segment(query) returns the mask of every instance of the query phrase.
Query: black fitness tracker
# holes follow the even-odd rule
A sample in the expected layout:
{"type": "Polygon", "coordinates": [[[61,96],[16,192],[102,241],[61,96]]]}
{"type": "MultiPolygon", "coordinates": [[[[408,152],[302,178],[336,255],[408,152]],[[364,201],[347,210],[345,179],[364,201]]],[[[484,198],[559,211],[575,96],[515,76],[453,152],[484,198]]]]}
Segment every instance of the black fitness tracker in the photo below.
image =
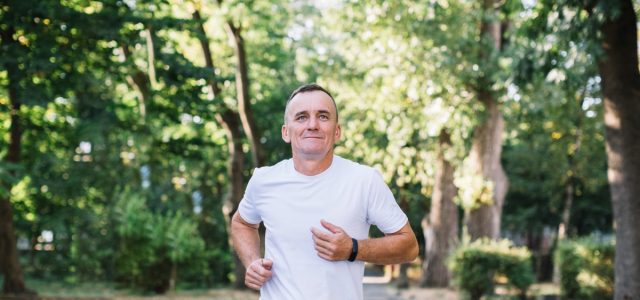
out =
{"type": "Polygon", "coordinates": [[[351,254],[348,259],[349,262],[351,262],[355,261],[356,258],[358,253],[358,242],[356,239],[352,238],[352,249],[351,254]]]}

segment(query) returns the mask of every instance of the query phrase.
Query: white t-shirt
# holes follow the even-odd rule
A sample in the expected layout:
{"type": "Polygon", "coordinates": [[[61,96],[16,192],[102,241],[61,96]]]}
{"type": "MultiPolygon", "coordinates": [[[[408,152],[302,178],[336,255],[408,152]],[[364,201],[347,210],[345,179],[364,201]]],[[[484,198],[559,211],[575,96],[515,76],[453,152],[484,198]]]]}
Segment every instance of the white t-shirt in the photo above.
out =
{"type": "Polygon", "coordinates": [[[273,261],[272,276],[261,288],[261,300],[348,299],[363,299],[362,282],[364,271],[364,262],[328,261],[317,256],[312,237],[311,226],[328,232],[320,223],[321,218],[344,229],[348,235],[359,240],[368,238],[370,225],[376,225],[383,233],[392,233],[398,231],[406,224],[408,219],[398,206],[391,192],[378,172],[373,168],[361,165],[334,155],[333,161],[330,167],[322,173],[312,176],[303,175],[295,170],[292,159],[282,161],[274,166],[257,168],[247,186],[244,197],[239,205],[240,216],[246,221],[253,224],[264,222],[266,229],[266,250],[265,257],[273,261]]]}

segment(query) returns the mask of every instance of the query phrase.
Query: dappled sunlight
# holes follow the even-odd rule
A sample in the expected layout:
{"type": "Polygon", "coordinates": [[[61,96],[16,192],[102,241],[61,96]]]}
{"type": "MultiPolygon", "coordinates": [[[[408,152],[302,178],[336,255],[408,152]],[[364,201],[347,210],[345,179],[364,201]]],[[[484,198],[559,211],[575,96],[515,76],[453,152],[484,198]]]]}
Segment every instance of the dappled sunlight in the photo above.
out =
{"type": "MultiPolygon", "coordinates": [[[[42,297],[118,299],[215,299],[258,300],[259,292],[236,289],[247,286],[243,264],[273,258],[276,249],[288,255],[312,244],[313,235],[300,225],[321,209],[343,216],[348,229],[329,243],[333,252],[336,265],[361,275],[357,259],[367,260],[363,282],[366,299],[490,299],[562,297],[576,299],[621,298],[640,294],[637,252],[640,244],[638,190],[638,109],[638,1],[500,0],[309,1],[91,0],[20,0],[0,4],[2,53],[0,72],[0,242],[4,293],[21,293],[35,289],[42,297]],[[311,178],[298,196],[276,187],[303,182],[291,176],[276,177],[273,166],[284,163],[315,165],[317,156],[290,160],[297,149],[283,140],[283,118],[290,94],[299,86],[315,82],[330,92],[340,116],[337,123],[301,123],[300,132],[310,133],[326,124],[340,139],[321,148],[373,173],[383,191],[355,187],[373,180],[350,171],[340,172],[351,183],[311,192],[323,176],[311,178]],[[412,241],[398,246],[419,257],[408,266],[373,266],[371,257],[357,258],[356,244],[387,259],[402,252],[369,245],[375,239],[412,241]],[[417,252],[413,238],[405,233],[381,232],[389,212],[373,201],[381,196],[407,220],[420,248],[417,252]],[[255,202],[251,238],[234,239],[231,219],[248,202],[255,202]],[[278,206],[279,228],[264,213],[278,206]],[[351,233],[350,222],[362,225],[361,234],[351,233]],[[254,193],[248,188],[262,184],[269,187],[254,193]],[[340,208],[326,203],[333,201],[350,206],[340,208]],[[422,288],[427,284],[450,288],[422,288]],[[317,208],[308,204],[317,197],[317,208]],[[282,244],[273,242],[285,234],[282,244]]],[[[278,273],[284,261],[262,267],[278,273]]],[[[321,162],[334,163],[327,154],[321,162]]],[[[329,135],[307,136],[320,140],[329,135]]]]}

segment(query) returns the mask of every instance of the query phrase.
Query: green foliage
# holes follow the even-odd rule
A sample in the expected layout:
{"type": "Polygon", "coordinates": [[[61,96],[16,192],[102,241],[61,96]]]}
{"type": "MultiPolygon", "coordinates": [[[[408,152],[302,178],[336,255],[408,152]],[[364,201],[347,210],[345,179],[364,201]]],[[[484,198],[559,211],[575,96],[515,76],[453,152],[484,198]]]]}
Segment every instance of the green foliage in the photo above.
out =
{"type": "Polygon", "coordinates": [[[286,38],[286,22],[290,12],[288,6],[259,0],[247,5],[240,2],[196,3],[202,12],[216,70],[203,67],[204,61],[192,16],[193,3],[174,1],[96,1],[70,0],[50,2],[27,0],[3,3],[0,8],[3,55],[0,60],[0,158],[6,156],[12,119],[9,109],[15,100],[23,104],[18,115],[22,130],[21,160],[18,164],[0,163],[0,196],[15,194],[12,200],[16,232],[20,238],[36,242],[43,230],[54,231],[53,251],[31,249],[23,253],[26,274],[34,277],[128,281],[130,273],[141,286],[141,274],[155,268],[162,278],[149,286],[164,284],[173,264],[179,264],[178,277],[184,283],[209,286],[227,283],[233,264],[222,206],[227,178],[227,142],[224,129],[214,117],[223,103],[234,106],[235,58],[223,25],[228,18],[240,23],[247,48],[252,98],[259,128],[270,128],[263,136],[272,163],[287,155],[279,135],[283,100],[297,82],[293,73],[294,44],[286,38]],[[220,82],[224,90],[212,99],[207,92],[208,82],[220,82]],[[131,199],[143,198],[144,202],[116,203],[122,186],[131,199]],[[9,87],[16,87],[16,97],[10,99],[9,87]]]}
{"type": "Polygon", "coordinates": [[[522,296],[526,295],[528,287],[534,282],[534,278],[531,263],[531,253],[524,247],[514,247],[510,241],[506,240],[497,241],[487,240],[478,240],[469,244],[463,245],[454,252],[449,259],[449,266],[452,270],[454,279],[457,285],[472,299],[479,299],[483,295],[491,294],[494,287],[496,276],[504,276],[507,280],[508,285],[516,288],[522,296]]]}
{"type": "MultiPolygon", "coordinates": [[[[587,234],[595,230],[611,231],[612,214],[608,189],[602,102],[597,65],[597,51],[599,36],[592,31],[597,27],[593,20],[587,20],[586,12],[573,1],[540,1],[525,7],[520,17],[514,19],[507,69],[512,71],[510,79],[514,84],[508,89],[509,100],[505,102],[505,143],[503,149],[504,166],[509,178],[510,184],[504,207],[503,227],[511,232],[541,233],[544,227],[557,227],[569,196],[573,198],[567,230],[569,235],[587,234]]],[[[593,1],[598,3],[593,15],[601,15],[604,1],[593,1]]]]}
{"type": "Polygon", "coordinates": [[[167,289],[171,274],[171,268],[193,262],[204,261],[206,257],[204,242],[198,234],[197,225],[194,220],[186,217],[179,213],[155,214],[148,209],[144,196],[125,190],[120,195],[114,209],[114,215],[116,230],[118,234],[119,245],[116,255],[117,276],[122,280],[144,289],[159,292],[163,292],[167,289]]]}
{"type": "Polygon", "coordinates": [[[612,242],[603,242],[590,237],[576,240],[567,240],[560,243],[554,253],[555,262],[559,267],[560,273],[561,291],[563,296],[567,299],[610,299],[613,297],[614,277],[614,264],[615,244],[612,242]]]}

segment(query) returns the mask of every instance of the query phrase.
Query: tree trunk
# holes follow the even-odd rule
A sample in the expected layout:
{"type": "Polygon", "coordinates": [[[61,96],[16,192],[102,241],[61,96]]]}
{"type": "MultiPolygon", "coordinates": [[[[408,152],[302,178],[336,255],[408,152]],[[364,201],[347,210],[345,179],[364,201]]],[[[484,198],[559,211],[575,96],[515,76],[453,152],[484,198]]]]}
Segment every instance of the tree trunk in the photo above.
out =
{"type": "MultiPolygon", "coordinates": [[[[7,184],[1,188],[6,190],[8,196],[0,198],[0,270],[4,277],[3,292],[6,294],[33,294],[26,287],[24,281],[22,268],[19,262],[19,254],[17,249],[15,231],[13,225],[13,213],[10,198],[11,184],[7,184]]],[[[20,163],[22,130],[19,116],[21,103],[18,93],[18,79],[17,77],[18,67],[15,60],[8,60],[4,66],[7,72],[8,82],[8,94],[11,105],[10,112],[11,116],[11,120],[8,151],[4,159],[6,163],[15,165],[20,163]]],[[[2,31],[2,42],[10,45],[15,43],[13,39],[14,30],[10,25],[9,28],[2,31]]],[[[14,176],[16,175],[14,171],[9,171],[10,175],[14,176]]]]}
{"type": "MultiPolygon", "coordinates": [[[[128,74],[126,78],[129,84],[137,90],[140,98],[138,102],[138,107],[140,116],[143,124],[145,123],[146,117],[146,106],[151,97],[151,86],[149,77],[143,71],[136,69],[133,74],[128,74]]],[[[128,47],[128,45],[122,45],[121,49],[122,49],[125,59],[129,59],[131,56],[131,52],[128,47]]],[[[136,65],[132,63],[132,65],[136,65]]]]}
{"type": "MultiPolygon", "coordinates": [[[[564,205],[561,217],[561,222],[558,227],[558,235],[557,237],[558,243],[566,238],[570,223],[571,210],[573,203],[575,191],[574,192],[575,178],[573,172],[568,178],[565,184],[565,198],[564,205]]],[[[572,159],[569,160],[572,161],[572,159]]]]}
{"type": "Polygon", "coordinates": [[[169,291],[174,292],[175,292],[176,288],[177,274],[177,264],[176,262],[172,262],[171,271],[169,282],[169,291]]]}
{"type": "MultiPolygon", "coordinates": [[[[227,109],[221,114],[216,115],[216,117],[226,130],[229,142],[228,146],[229,156],[228,167],[228,172],[230,180],[229,189],[225,198],[223,209],[226,213],[227,223],[227,232],[231,233],[231,218],[236,211],[243,194],[244,186],[242,171],[244,168],[244,158],[242,150],[242,145],[240,127],[240,122],[238,114],[227,109]]],[[[244,282],[245,269],[239,258],[234,251],[235,270],[234,268],[235,277],[234,288],[245,289],[244,282]]],[[[232,245],[231,236],[229,233],[229,244],[232,245]]]]}
{"type": "Polygon", "coordinates": [[[153,37],[154,37],[154,32],[151,26],[148,26],[144,33],[146,41],[147,53],[147,57],[148,71],[147,71],[150,83],[152,89],[156,89],[158,84],[157,82],[155,66],[155,49],[153,37]]]}
{"type": "Polygon", "coordinates": [[[450,134],[444,129],[440,132],[439,141],[439,147],[437,164],[436,179],[431,201],[431,207],[429,215],[423,222],[423,230],[425,233],[425,258],[423,264],[423,274],[421,284],[424,287],[445,287],[449,286],[451,275],[446,265],[446,259],[457,244],[458,230],[458,210],[453,198],[457,195],[457,188],[454,184],[454,169],[450,162],[446,160],[445,153],[451,145],[450,134]]]}
{"type": "Polygon", "coordinates": [[[226,23],[227,32],[234,45],[237,64],[236,67],[236,82],[238,109],[242,123],[243,128],[245,133],[249,139],[252,150],[252,161],[254,167],[264,166],[265,160],[264,148],[260,142],[261,136],[255,123],[255,120],[251,106],[249,92],[249,84],[245,45],[241,33],[241,28],[237,27],[229,20],[226,23]]]}
{"type": "Polygon", "coordinates": [[[582,138],[582,113],[581,109],[583,105],[587,87],[584,87],[584,92],[579,95],[578,106],[579,111],[575,121],[576,131],[573,144],[569,146],[567,157],[568,170],[569,175],[565,183],[565,198],[564,205],[561,217],[561,222],[558,227],[558,233],[557,238],[559,242],[566,238],[570,223],[571,210],[573,203],[575,191],[575,187],[576,175],[578,171],[576,165],[575,158],[579,151],[580,151],[582,138]]]}
{"type": "MultiPolygon", "coordinates": [[[[227,168],[229,176],[229,185],[223,207],[223,211],[226,217],[227,232],[230,233],[230,226],[231,218],[237,209],[243,194],[244,186],[244,182],[242,174],[244,167],[244,159],[242,147],[242,136],[240,115],[225,106],[224,102],[220,101],[221,112],[215,115],[216,119],[224,128],[228,139],[228,148],[229,156],[227,164],[227,168]]],[[[198,37],[205,57],[206,66],[212,70],[215,70],[208,40],[201,16],[198,10],[194,10],[192,15],[194,20],[199,23],[199,33],[198,37]]],[[[245,268],[234,252],[235,267],[234,271],[235,277],[234,288],[245,288],[244,283],[245,268]]],[[[219,94],[221,90],[217,82],[212,78],[209,81],[209,87],[210,99],[214,99],[219,94]]],[[[229,234],[229,244],[231,245],[231,239],[229,234]]]]}
{"type": "MultiPolygon", "coordinates": [[[[504,121],[496,99],[488,88],[491,84],[488,79],[483,78],[477,88],[477,98],[485,107],[485,117],[475,130],[470,155],[470,163],[474,172],[493,184],[492,205],[483,205],[477,209],[465,212],[465,220],[471,240],[485,237],[496,239],[500,236],[501,217],[502,209],[508,186],[508,180],[501,164],[502,136],[504,121]]],[[[489,63],[489,53],[501,49],[501,27],[497,15],[497,7],[500,0],[485,0],[483,3],[485,14],[495,16],[484,18],[481,25],[481,37],[489,39],[494,50],[481,52],[482,63],[489,63]]]]}
{"type": "Polygon", "coordinates": [[[502,208],[507,190],[508,186],[508,180],[500,162],[502,141],[502,133],[504,125],[504,120],[496,102],[490,95],[483,93],[480,98],[485,107],[487,112],[487,116],[483,123],[478,126],[475,131],[470,157],[474,171],[481,175],[484,179],[493,183],[493,203],[490,205],[484,205],[475,210],[467,211],[466,222],[471,240],[485,237],[496,239],[500,237],[500,225],[502,208]]]}
{"type": "Polygon", "coordinates": [[[608,20],[602,26],[604,57],[598,62],[602,83],[605,113],[604,117],[606,138],[606,147],[608,167],[608,177],[612,200],[616,241],[615,262],[615,278],[614,299],[637,299],[640,295],[640,229],[640,165],[640,74],[638,70],[637,21],[632,1],[628,0],[621,0],[619,10],[620,14],[617,18],[608,20]]]}

